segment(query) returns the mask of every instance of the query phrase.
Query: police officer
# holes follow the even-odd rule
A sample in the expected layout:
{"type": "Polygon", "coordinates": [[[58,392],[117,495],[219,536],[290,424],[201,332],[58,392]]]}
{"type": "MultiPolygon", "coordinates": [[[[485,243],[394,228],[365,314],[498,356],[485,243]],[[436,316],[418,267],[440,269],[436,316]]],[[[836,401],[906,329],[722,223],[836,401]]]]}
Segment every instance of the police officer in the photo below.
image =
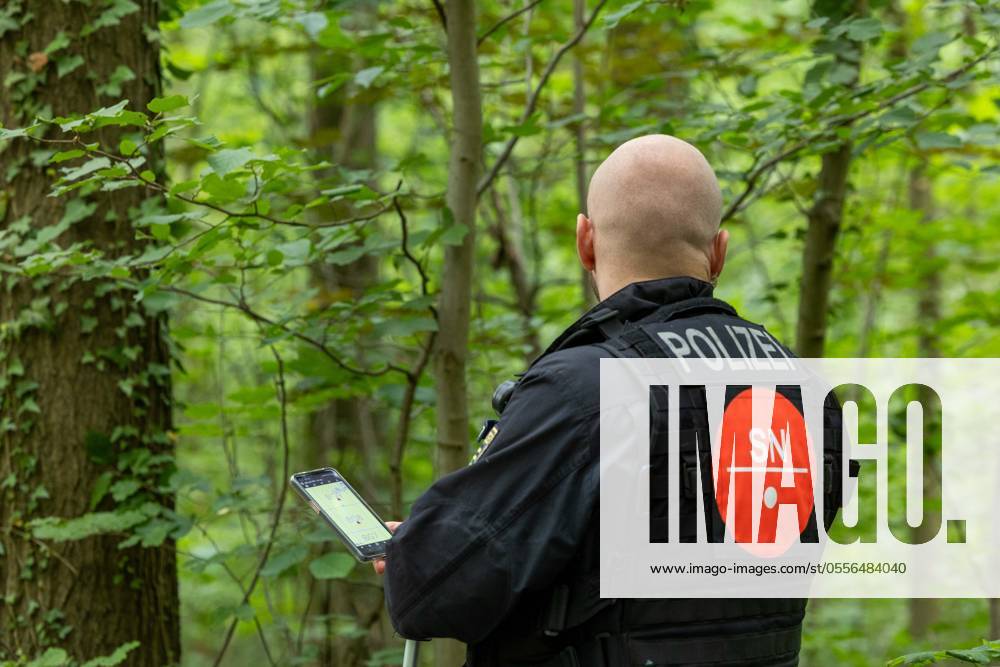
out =
{"type": "MultiPolygon", "coordinates": [[[[396,528],[385,559],[375,569],[385,573],[385,594],[390,617],[399,634],[412,638],[451,637],[467,643],[469,667],[489,666],[774,665],[797,665],[805,600],[718,599],[603,600],[598,596],[599,358],[613,356],[711,356],[756,357],[767,363],[784,363],[793,355],[760,326],[741,319],[731,306],[712,297],[713,286],[724,266],[729,233],[719,230],[722,198],[714,172],[698,149],[674,137],[651,134],[620,145],[598,168],[590,183],[587,215],[577,217],[576,241],[579,257],[602,301],[557,338],[516,383],[498,421],[481,436],[481,446],[473,465],[441,478],[414,503],[410,517],[396,528]]],[[[655,540],[667,508],[651,503],[651,539],[655,540]]],[[[666,474],[666,461],[652,461],[652,475],[666,474]]]]}

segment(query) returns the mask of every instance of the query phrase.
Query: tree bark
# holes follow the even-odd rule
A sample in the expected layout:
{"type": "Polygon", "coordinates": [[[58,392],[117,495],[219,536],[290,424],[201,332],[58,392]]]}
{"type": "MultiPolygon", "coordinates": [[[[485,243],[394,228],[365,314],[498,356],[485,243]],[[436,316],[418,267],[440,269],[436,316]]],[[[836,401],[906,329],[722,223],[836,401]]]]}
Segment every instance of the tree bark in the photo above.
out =
{"type": "MultiPolygon", "coordinates": [[[[129,641],[142,642],[127,658],[128,665],[159,667],[180,662],[178,591],[174,544],[168,538],[161,547],[118,549],[121,536],[107,535],[60,543],[45,543],[32,537],[26,523],[42,516],[78,517],[90,511],[90,495],[102,473],[119,475],[117,465],[138,451],[170,455],[171,395],[165,318],[135,305],[131,294],[111,283],[50,276],[25,277],[5,274],[0,309],[0,479],[9,480],[0,486],[0,585],[6,598],[0,606],[0,659],[34,656],[55,645],[81,660],[108,654],[129,641]],[[112,433],[123,428],[134,434],[112,440],[112,433]]],[[[0,119],[8,128],[27,124],[46,109],[56,116],[92,111],[127,97],[132,108],[144,111],[160,86],[156,0],[140,0],[118,24],[80,34],[106,11],[106,3],[70,3],[28,0],[12,12],[21,27],[0,36],[0,61],[6,79],[0,90],[0,119]],[[123,65],[135,75],[111,96],[97,91],[123,65]],[[67,47],[44,53],[60,32],[70,38],[67,47]],[[82,64],[59,75],[58,66],[68,67],[74,54],[83,57],[82,64]]],[[[0,229],[11,233],[25,219],[33,231],[57,225],[71,204],[88,213],[57,238],[60,245],[88,241],[111,257],[138,248],[129,214],[146,196],[137,188],[77,195],[75,202],[47,196],[53,180],[50,166],[38,166],[28,155],[39,148],[25,141],[0,147],[0,196],[8,205],[0,209],[0,229]]],[[[173,500],[156,492],[160,479],[140,475],[147,497],[169,507],[173,500]]],[[[116,148],[123,132],[107,128],[86,138],[116,148]]],[[[159,169],[158,146],[146,155],[150,168],[159,169]]],[[[115,504],[106,496],[96,508],[111,511],[115,504]]],[[[164,477],[172,467],[168,462],[156,472],[164,477]]]]}
{"type": "MultiPolygon", "coordinates": [[[[815,197],[807,215],[807,226],[802,257],[802,270],[798,309],[796,344],[798,355],[809,358],[824,356],[827,330],[827,318],[837,244],[842,223],[851,160],[852,144],[846,139],[834,149],[822,155],[815,197]]],[[[867,5],[866,0],[844,3],[839,0],[818,0],[814,7],[818,14],[839,21],[845,19],[852,11],[864,15],[867,5]]],[[[838,51],[837,62],[854,68],[854,78],[848,85],[852,87],[857,84],[862,48],[842,39],[846,49],[856,49],[854,58],[847,58],[843,50],[838,51]]]]}
{"type": "Polygon", "coordinates": [[[828,308],[837,243],[843,218],[843,210],[850,164],[851,142],[844,142],[835,150],[822,156],[822,164],[818,182],[818,191],[813,205],[809,211],[803,252],[801,286],[798,311],[797,338],[797,353],[803,357],[822,357],[825,352],[828,308]]]}
{"type": "MultiPolygon", "coordinates": [[[[588,214],[587,203],[588,186],[586,156],[586,124],[582,117],[577,120],[574,128],[575,154],[575,182],[579,213],[588,214]]],[[[575,48],[573,58],[573,114],[581,117],[585,112],[585,102],[586,96],[582,48],[575,48]]],[[[581,291],[582,301],[586,308],[596,304],[596,299],[590,273],[581,267],[581,291]]],[[[574,16],[574,27],[578,32],[585,24],[585,0],[574,0],[573,8],[574,16]]]]}
{"type": "MultiPolygon", "coordinates": [[[[921,234],[925,242],[924,259],[928,264],[923,272],[917,306],[918,338],[918,356],[925,358],[935,358],[940,356],[940,342],[935,328],[941,317],[941,273],[934,265],[937,253],[932,233],[921,234]]],[[[927,157],[921,157],[919,163],[911,170],[909,182],[909,203],[911,209],[921,214],[920,224],[924,227],[930,226],[935,218],[931,182],[927,172],[927,157]]],[[[917,639],[926,637],[932,624],[937,620],[939,613],[938,600],[930,598],[912,598],[909,607],[909,631],[912,638],[917,639]]],[[[925,470],[923,481],[924,512],[940,512],[936,509],[928,509],[926,499],[940,497],[939,479],[941,470],[925,470]]],[[[925,534],[933,525],[935,534],[940,521],[921,521],[921,526],[913,530],[915,544],[923,543],[932,537],[925,534]]],[[[929,405],[932,401],[921,398],[924,404],[929,405]]]]}
{"type": "MultiPolygon", "coordinates": [[[[482,152],[482,115],[476,29],[476,6],[474,0],[448,0],[446,8],[447,20],[447,41],[453,124],[451,140],[446,203],[455,224],[463,226],[467,231],[460,244],[446,246],[439,302],[439,332],[436,343],[435,365],[437,447],[436,470],[439,475],[458,469],[468,462],[469,424],[466,375],[476,228],[477,185],[480,177],[482,152]]],[[[435,643],[435,664],[445,667],[460,666],[464,660],[464,648],[459,642],[440,640],[435,643]]]]}
{"type": "Polygon", "coordinates": [[[453,134],[451,141],[446,203],[455,224],[463,226],[467,231],[460,244],[446,246],[439,302],[439,333],[435,358],[435,380],[437,395],[437,473],[444,474],[465,465],[468,459],[469,423],[466,392],[466,367],[476,227],[477,184],[481,170],[482,130],[479,71],[476,48],[475,3],[470,0],[450,0],[447,4],[448,29],[447,38],[453,112],[453,134]]]}

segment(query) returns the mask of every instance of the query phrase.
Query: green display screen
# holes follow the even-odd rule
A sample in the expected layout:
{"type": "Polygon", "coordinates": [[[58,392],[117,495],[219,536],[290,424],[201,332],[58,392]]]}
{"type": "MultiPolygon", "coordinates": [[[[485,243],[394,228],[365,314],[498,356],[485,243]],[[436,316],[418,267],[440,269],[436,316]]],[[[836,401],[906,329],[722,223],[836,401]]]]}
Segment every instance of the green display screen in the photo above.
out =
{"type": "Polygon", "coordinates": [[[390,539],[391,534],[385,526],[352,491],[343,481],[328,483],[310,487],[306,490],[312,498],[354,545],[358,547],[390,539]]]}

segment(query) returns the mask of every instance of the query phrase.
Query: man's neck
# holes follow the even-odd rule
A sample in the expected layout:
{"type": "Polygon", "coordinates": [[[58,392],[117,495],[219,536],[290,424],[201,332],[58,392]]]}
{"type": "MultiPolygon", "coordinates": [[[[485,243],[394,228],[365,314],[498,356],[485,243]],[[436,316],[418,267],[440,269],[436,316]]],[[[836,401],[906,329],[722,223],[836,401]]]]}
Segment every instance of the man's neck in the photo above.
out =
{"type": "Polygon", "coordinates": [[[707,274],[707,271],[693,271],[691,272],[678,272],[674,273],[649,275],[637,274],[621,277],[610,277],[606,281],[599,278],[596,281],[599,300],[603,300],[627,286],[634,283],[671,278],[692,278],[707,282],[711,282],[710,278],[707,274]]]}

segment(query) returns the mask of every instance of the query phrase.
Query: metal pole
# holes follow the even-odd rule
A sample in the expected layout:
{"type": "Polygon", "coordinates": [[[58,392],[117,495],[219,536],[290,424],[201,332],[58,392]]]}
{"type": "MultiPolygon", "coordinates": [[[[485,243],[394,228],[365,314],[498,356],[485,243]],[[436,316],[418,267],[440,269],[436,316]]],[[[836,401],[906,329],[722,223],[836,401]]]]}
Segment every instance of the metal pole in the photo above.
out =
{"type": "Polygon", "coordinates": [[[415,640],[407,639],[404,645],[404,650],[402,667],[418,667],[419,657],[420,642],[415,640]]]}

